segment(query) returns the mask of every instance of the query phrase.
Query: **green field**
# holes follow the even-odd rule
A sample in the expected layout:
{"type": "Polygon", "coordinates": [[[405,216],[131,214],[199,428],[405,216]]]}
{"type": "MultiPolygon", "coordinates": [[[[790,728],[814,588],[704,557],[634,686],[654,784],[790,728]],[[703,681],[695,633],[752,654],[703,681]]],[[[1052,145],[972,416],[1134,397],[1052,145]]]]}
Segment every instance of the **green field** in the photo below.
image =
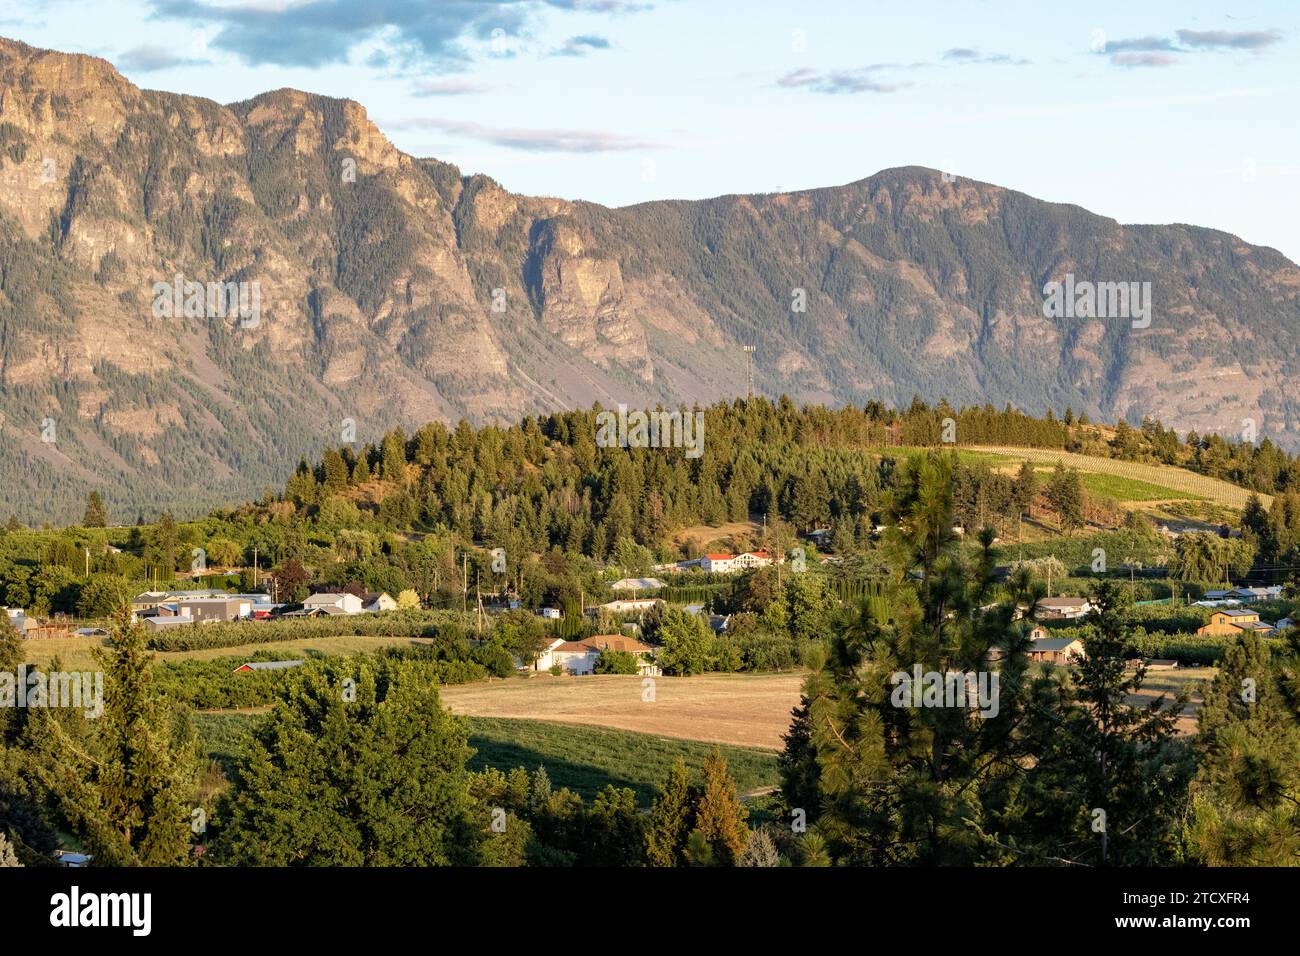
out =
{"type": "MultiPolygon", "coordinates": [[[[1116,475],[1080,472],[1080,480],[1086,490],[1091,494],[1117,501],[1132,502],[1170,500],[1206,500],[1203,496],[1190,493],[1132,478],[1116,475]]],[[[1044,481],[1051,476],[1052,469],[1036,468],[1036,472],[1044,481]]]]}
{"type": "MultiPolygon", "coordinates": [[[[1123,502],[1180,500],[1210,503],[1240,511],[1250,493],[1246,489],[1181,468],[1082,455],[1061,450],[1021,447],[967,446],[943,446],[956,451],[959,460],[968,465],[981,462],[995,469],[1006,469],[1025,461],[1033,462],[1037,471],[1052,470],[1058,461],[1078,470],[1085,488],[1094,494],[1123,502]]],[[[880,454],[896,457],[932,450],[916,446],[889,446],[869,449],[880,454]]],[[[1266,508],[1271,502],[1271,496],[1259,495],[1266,508]]]]}
{"type": "MultiPolygon", "coordinates": [[[[666,778],[672,764],[679,756],[697,773],[714,745],[693,741],[663,738],[648,734],[518,719],[465,717],[469,727],[469,744],[477,751],[469,766],[476,771],[492,766],[505,771],[521,766],[531,770],[544,765],[554,787],[567,787],[589,800],[607,784],[634,789],[639,803],[647,807],[666,778]]],[[[261,715],[236,712],[209,712],[196,715],[196,723],[205,746],[212,758],[225,766],[242,750],[242,737],[261,715]]],[[[721,750],[741,794],[778,785],[779,777],[774,752],[722,745],[721,750]]]]}

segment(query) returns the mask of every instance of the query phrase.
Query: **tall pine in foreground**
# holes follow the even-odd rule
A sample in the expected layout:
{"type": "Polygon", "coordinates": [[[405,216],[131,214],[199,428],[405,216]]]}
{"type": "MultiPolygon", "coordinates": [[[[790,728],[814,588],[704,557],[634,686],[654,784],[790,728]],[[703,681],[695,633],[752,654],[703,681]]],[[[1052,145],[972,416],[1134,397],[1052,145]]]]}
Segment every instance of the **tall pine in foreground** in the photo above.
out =
{"type": "Polygon", "coordinates": [[[1016,739],[1026,643],[1014,618],[1016,601],[994,606],[992,534],[980,532],[981,549],[974,563],[963,562],[953,529],[952,457],[934,453],[911,459],[898,477],[886,517],[894,575],[887,598],[888,620],[867,604],[837,621],[826,662],[805,681],[808,743],[800,744],[801,730],[794,733],[794,747],[809,746],[820,769],[815,796],[800,777],[809,765],[807,754],[786,752],[787,789],[819,808],[818,828],[837,862],[867,865],[970,865],[987,859],[983,820],[1005,799],[1006,779],[1020,773],[1021,750],[1016,739]],[[988,676],[997,658],[1000,675],[996,712],[983,719],[975,707],[896,704],[897,674],[956,672],[988,676]]]}
{"type": "MultiPolygon", "coordinates": [[[[44,795],[32,772],[36,759],[29,745],[27,730],[31,710],[0,706],[0,835],[8,833],[11,851],[25,863],[34,864],[46,860],[57,844],[54,830],[44,812],[44,795]]],[[[0,620],[0,673],[17,675],[25,657],[22,642],[16,631],[5,618],[0,620]]]]}
{"type": "Polygon", "coordinates": [[[1215,680],[1206,687],[1195,747],[1201,760],[1194,783],[1189,838],[1194,853],[1208,865],[1300,866],[1300,704],[1296,692],[1300,639],[1293,635],[1288,645],[1271,648],[1255,633],[1244,633],[1226,653],[1215,680]]]}
{"type": "Polygon", "coordinates": [[[740,803],[734,782],[729,774],[726,762],[719,749],[715,748],[703,763],[704,779],[695,814],[695,827],[691,835],[700,834],[709,848],[712,861],[715,865],[734,866],[743,854],[748,841],[749,833],[745,822],[747,813],[740,803]]]}
{"type": "Polygon", "coordinates": [[[658,867],[673,867],[683,865],[685,861],[683,854],[693,825],[692,790],[686,763],[679,757],[670,770],[666,784],[653,805],[646,834],[646,858],[648,865],[658,867]]]}
{"type": "Polygon", "coordinates": [[[88,719],[80,711],[42,710],[33,721],[32,734],[39,761],[37,772],[62,814],[93,856],[96,865],[127,866],[170,866],[184,863],[189,856],[198,762],[198,740],[186,717],[154,688],[144,630],[123,612],[113,622],[110,649],[96,649],[95,659],[103,674],[103,715],[88,719]]]}
{"type": "Polygon", "coordinates": [[[1022,787],[1007,807],[1008,846],[1015,852],[1010,862],[1025,864],[1102,865],[1169,865],[1182,860],[1181,830],[1187,810],[1188,784],[1195,764],[1188,744],[1177,735],[1176,722],[1187,701],[1187,693],[1144,699],[1145,666],[1132,667],[1133,641],[1119,620],[1119,587],[1103,580],[1093,600],[1095,608],[1082,641],[1085,655],[1067,670],[1059,668],[1034,676],[1024,735],[1034,759],[1022,787]]]}
{"type": "MultiPolygon", "coordinates": [[[[466,763],[472,755],[464,723],[442,707],[438,691],[439,674],[432,662],[359,659],[305,666],[277,692],[273,710],[261,721],[233,774],[232,787],[221,809],[222,828],[214,842],[213,857],[223,863],[244,866],[408,866],[471,865],[478,862],[478,847],[490,831],[491,813],[472,796],[466,763]]],[[[529,799],[533,825],[541,833],[551,789],[541,770],[529,799]]]]}

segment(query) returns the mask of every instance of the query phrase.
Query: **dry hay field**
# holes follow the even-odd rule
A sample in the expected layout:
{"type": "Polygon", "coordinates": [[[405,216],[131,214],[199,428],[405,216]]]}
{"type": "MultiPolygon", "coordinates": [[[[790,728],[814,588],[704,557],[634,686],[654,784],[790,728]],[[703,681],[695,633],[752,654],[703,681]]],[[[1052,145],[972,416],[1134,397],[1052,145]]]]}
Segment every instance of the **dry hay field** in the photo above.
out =
{"type": "Polygon", "coordinates": [[[798,705],[803,672],[772,674],[708,674],[690,677],[654,677],[655,701],[643,702],[642,677],[615,675],[556,677],[546,673],[442,688],[443,703],[454,713],[465,716],[532,719],[633,731],[674,738],[779,750],[791,719],[791,710],[798,705]]]}

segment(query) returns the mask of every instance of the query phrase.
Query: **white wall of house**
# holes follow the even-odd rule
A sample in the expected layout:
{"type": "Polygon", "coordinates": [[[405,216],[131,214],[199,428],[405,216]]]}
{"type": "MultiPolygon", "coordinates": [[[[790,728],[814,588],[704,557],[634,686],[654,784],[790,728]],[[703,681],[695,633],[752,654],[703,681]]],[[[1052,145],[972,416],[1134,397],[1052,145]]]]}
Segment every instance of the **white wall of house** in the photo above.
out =
{"type": "Polygon", "coordinates": [[[349,614],[358,614],[364,610],[361,598],[349,593],[338,593],[334,594],[313,594],[304,603],[304,607],[309,608],[334,606],[349,614]]]}

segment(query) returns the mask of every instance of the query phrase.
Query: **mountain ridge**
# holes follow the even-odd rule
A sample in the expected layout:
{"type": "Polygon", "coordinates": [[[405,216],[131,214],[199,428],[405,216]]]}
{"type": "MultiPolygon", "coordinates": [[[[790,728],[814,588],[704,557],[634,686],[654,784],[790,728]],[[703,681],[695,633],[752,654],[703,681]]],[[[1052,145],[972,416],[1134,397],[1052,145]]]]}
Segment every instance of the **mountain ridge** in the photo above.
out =
{"type": "Polygon", "coordinates": [[[197,511],[281,485],[298,461],[347,439],[349,421],[358,444],[431,420],[505,421],[562,406],[708,402],[745,393],[745,345],[753,345],[756,389],[829,404],[926,399],[1084,412],[1099,419],[1155,417],[1178,428],[1238,433],[1244,419],[1287,448],[1300,441],[1300,402],[1283,394],[1300,369],[1300,269],[1279,252],[1203,226],[1123,224],[1085,209],[914,166],[895,167],[847,184],[788,193],[732,194],[701,200],[656,200],[624,207],[511,193],[490,177],[397,150],[357,102],[282,88],[233,104],[135,87],[101,58],[45,51],[0,38],[0,488],[0,508],[33,519],[73,517],[89,490],[99,489],[117,512],[197,511]],[[1044,317],[1041,286],[1069,271],[1097,281],[1151,280],[1158,300],[1151,329],[1114,321],[1044,317]],[[258,282],[265,305],[258,327],[244,330],[218,318],[155,320],[149,290],[177,274],[199,282],[258,282]],[[807,311],[791,310],[801,288],[807,311]],[[50,420],[57,440],[41,441],[50,420]]]}

